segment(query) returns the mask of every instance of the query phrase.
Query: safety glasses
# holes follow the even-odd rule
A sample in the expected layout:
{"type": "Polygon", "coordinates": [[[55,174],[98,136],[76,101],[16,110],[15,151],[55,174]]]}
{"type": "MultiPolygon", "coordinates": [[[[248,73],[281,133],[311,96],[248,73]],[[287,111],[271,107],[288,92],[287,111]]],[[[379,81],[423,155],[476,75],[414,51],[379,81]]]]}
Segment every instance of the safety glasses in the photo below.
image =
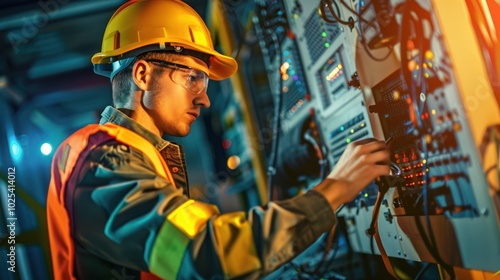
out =
{"type": "Polygon", "coordinates": [[[188,90],[189,91],[194,94],[198,94],[207,88],[209,79],[208,75],[204,72],[200,70],[194,69],[184,65],[166,61],[153,59],[149,59],[145,60],[159,66],[168,68],[172,68],[174,70],[169,74],[172,81],[188,90]]]}

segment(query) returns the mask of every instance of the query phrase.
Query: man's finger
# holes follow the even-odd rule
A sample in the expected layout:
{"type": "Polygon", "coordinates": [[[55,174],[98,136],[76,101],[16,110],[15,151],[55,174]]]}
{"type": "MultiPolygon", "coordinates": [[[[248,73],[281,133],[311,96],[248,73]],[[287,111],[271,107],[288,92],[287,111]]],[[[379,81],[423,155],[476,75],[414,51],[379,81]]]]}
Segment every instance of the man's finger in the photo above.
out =
{"type": "Polygon", "coordinates": [[[366,155],[367,157],[367,161],[370,163],[385,165],[389,165],[390,161],[390,155],[388,152],[384,151],[378,151],[366,155]]]}
{"type": "Polygon", "coordinates": [[[384,141],[376,140],[371,140],[373,141],[368,141],[364,144],[363,144],[356,142],[354,143],[357,143],[361,153],[372,153],[385,150],[385,151],[389,151],[388,147],[387,146],[384,141]]]}
{"type": "Polygon", "coordinates": [[[354,144],[358,144],[363,145],[371,142],[378,141],[377,139],[370,137],[372,138],[367,138],[355,141],[355,142],[352,143],[354,144]]]}

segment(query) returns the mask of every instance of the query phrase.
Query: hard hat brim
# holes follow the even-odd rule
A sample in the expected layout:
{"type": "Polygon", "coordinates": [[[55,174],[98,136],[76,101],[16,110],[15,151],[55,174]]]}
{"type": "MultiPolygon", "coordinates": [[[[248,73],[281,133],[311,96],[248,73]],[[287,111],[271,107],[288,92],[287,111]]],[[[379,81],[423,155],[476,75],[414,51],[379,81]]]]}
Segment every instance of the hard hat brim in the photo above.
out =
{"type": "MultiPolygon", "coordinates": [[[[189,42],[177,41],[179,42],[168,42],[167,45],[177,46],[211,55],[210,66],[208,75],[211,80],[223,80],[230,77],[237,71],[238,67],[236,60],[229,56],[224,55],[212,49],[198,45],[194,45],[189,42]]],[[[149,52],[150,51],[160,51],[166,49],[166,44],[161,45],[157,43],[159,38],[154,38],[146,41],[139,42],[135,44],[131,44],[124,48],[106,52],[100,52],[95,54],[92,58],[92,64],[109,64],[114,61],[133,56],[136,56],[143,52],[138,53],[133,50],[143,49],[146,45],[149,52]],[[151,44],[148,44],[149,40],[151,44]]]]}

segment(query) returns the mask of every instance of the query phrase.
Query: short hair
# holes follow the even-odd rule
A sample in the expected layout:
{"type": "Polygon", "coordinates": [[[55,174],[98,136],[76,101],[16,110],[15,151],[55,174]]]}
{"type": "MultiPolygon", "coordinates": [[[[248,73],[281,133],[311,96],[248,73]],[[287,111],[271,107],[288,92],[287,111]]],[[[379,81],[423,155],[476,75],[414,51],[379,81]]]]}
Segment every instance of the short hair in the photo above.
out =
{"type": "MultiPolygon", "coordinates": [[[[134,63],[128,66],[128,67],[121,71],[113,78],[112,83],[112,97],[114,106],[118,108],[124,106],[127,102],[132,92],[134,83],[132,76],[132,71],[134,63]]],[[[177,62],[182,59],[182,55],[158,51],[154,51],[141,54],[137,56],[137,60],[144,59],[146,60],[151,59],[155,59],[174,62],[177,62]]],[[[155,67],[153,70],[153,74],[156,78],[163,73],[163,68],[155,67]]]]}

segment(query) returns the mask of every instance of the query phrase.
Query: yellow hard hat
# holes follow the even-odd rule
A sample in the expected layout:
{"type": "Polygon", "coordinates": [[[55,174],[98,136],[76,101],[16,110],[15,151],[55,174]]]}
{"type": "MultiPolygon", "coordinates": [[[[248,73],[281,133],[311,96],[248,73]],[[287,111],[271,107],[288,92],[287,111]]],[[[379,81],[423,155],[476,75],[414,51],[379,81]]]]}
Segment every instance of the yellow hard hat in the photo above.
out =
{"type": "Polygon", "coordinates": [[[122,70],[132,63],[137,55],[149,51],[165,51],[194,56],[204,60],[209,66],[209,78],[215,80],[221,80],[229,77],[237,71],[237,62],[231,57],[220,54],[214,49],[210,33],[202,18],[187,4],[179,0],[131,0],[120,7],[113,15],[109,21],[104,34],[101,52],[95,54],[91,59],[96,73],[112,78],[116,73],[122,70]]]}

